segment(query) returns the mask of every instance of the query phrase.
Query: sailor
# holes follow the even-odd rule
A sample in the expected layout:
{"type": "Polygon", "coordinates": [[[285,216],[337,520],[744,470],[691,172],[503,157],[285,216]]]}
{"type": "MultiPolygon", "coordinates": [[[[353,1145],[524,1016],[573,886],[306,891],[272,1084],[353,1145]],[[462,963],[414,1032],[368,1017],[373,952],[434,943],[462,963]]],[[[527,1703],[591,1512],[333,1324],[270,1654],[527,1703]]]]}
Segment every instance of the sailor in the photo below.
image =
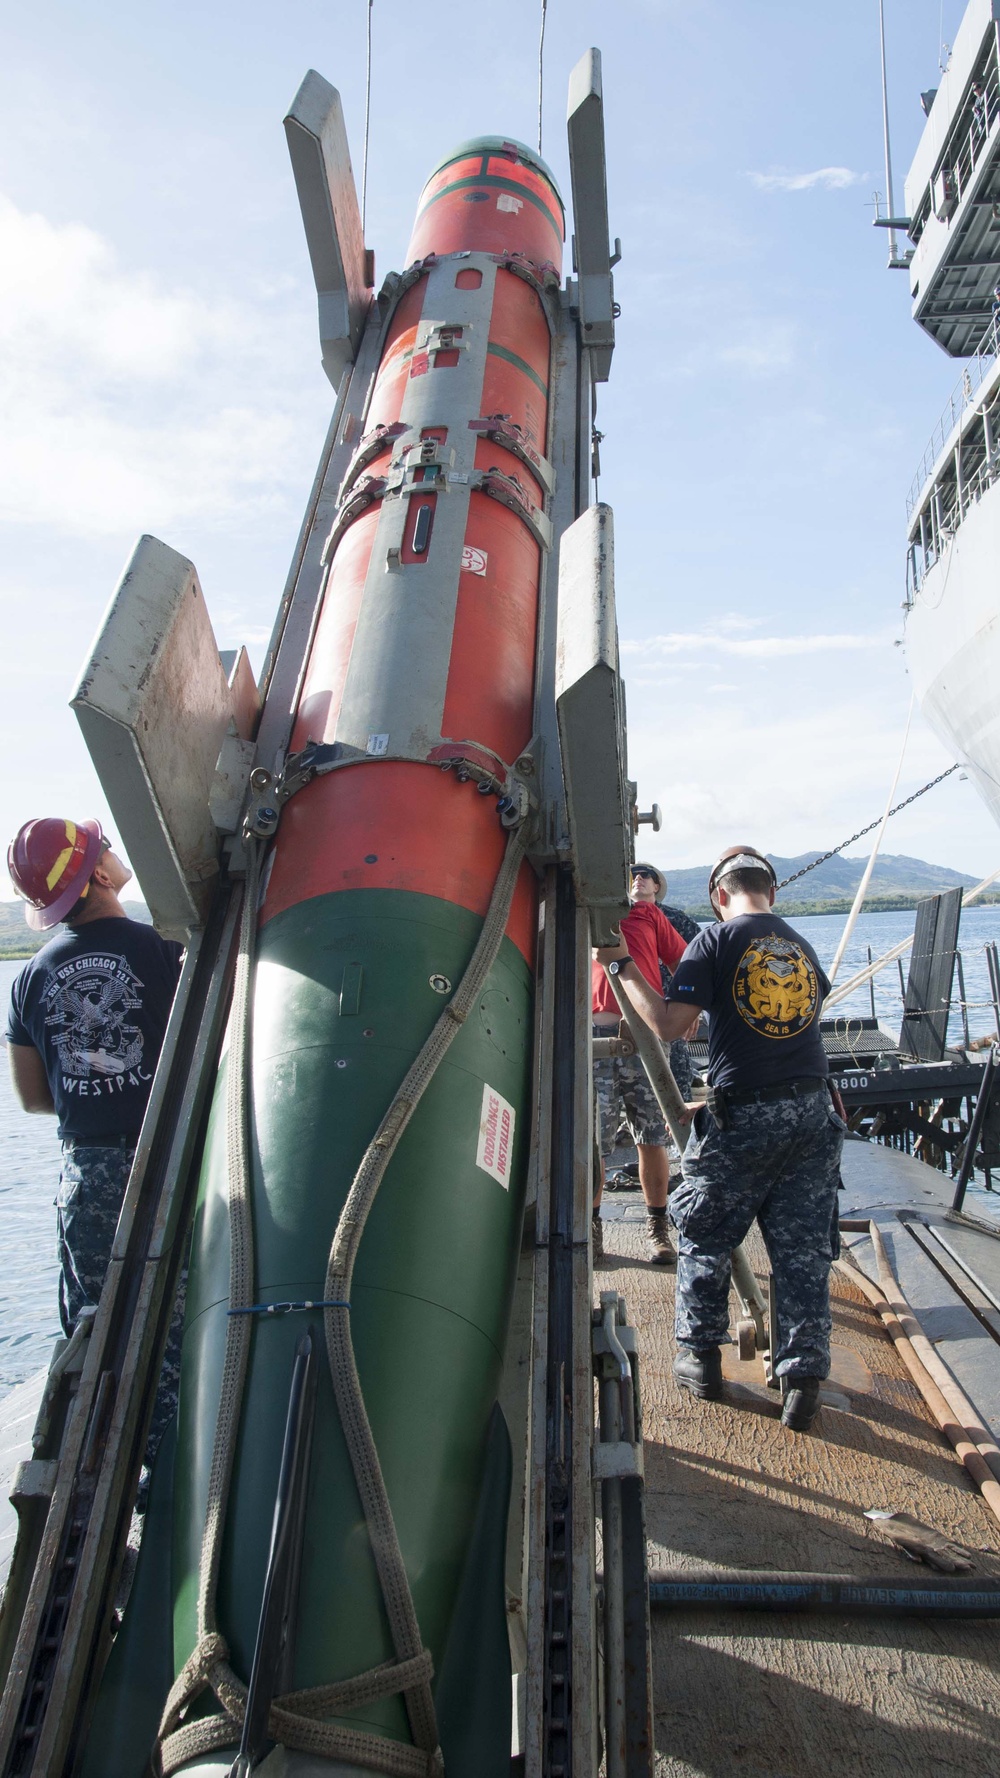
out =
{"type": "MultiPolygon", "coordinates": [[[[60,1321],[68,1337],[84,1307],[98,1302],[180,969],[181,945],[161,938],[151,926],[129,919],[119,898],[132,873],[113,850],[98,821],[32,820],[22,827],[8,850],[8,869],[31,929],[45,933],[62,921],[66,929],[49,940],[22,969],[13,984],[7,1027],[8,1057],[14,1091],[24,1111],[57,1116],[63,1165],[56,1202],[60,1321]]],[[[180,1322],[176,1311],[148,1449],[150,1454],[176,1403],[180,1322]]]]}
{"type": "MultiPolygon", "coordinates": [[[[706,1400],[722,1394],[721,1344],[727,1340],[731,1252],[757,1219],[767,1249],[776,1287],[778,1321],[773,1356],[784,1397],[782,1423],[796,1431],[809,1428],[830,1363],[829,1269],[838,1249],[837,1194],[844,1124],[832,1104],[818,1018],[830,985],[810,944],[772,912],[777,883],[770,861],[750,845],[725,850],[710,874],[709,896],[719,924],[704,929],[688,947],[674,974],[666,1003],[648,992],[636,969],[626,966],[621,979],[644,1017],[666,1041],[677,1035],[696,1009],[709,1012],[709,1091],[708,1104],[698,1110],[684,1160],[683,1181],[671,1195],[670,1216],[678,1232],[675,1376],[681,1387],[706,1400]]],[[[598,953],[605,962],[617,954],[611,949],[598,953]]]]}
{"type": "MultiPolygon", "coordinates": [[[[624,1122],[637,1148],[640,1184],[648,1213],[647,1254],[651,1263],[669,1265],[675,1259],[666,1217],[670,1174],[669,1135],[639,1056],[594,1059],[594,1080],[600,1151],[600,1173],[593,1208],[593,1254],[595,1261],[603,1258],[603,1235],[600,1217],[606,1158],[614,1151],[620,1125],[624,1122]]],[[[667,886],[661,872],[652,864],[638,863],[632,867],[630,881],[631,910],[622,922],[623,954],[630,953],[645,983],[659,999],[661,964],[673,970],[684,953],[684,942],[656,904],[667,886]]],[[[602,965],[595,960],[592,975],[592,1012],[595,1037],[613,1035],[619,1027],[620,1009],[602,965]]]]}

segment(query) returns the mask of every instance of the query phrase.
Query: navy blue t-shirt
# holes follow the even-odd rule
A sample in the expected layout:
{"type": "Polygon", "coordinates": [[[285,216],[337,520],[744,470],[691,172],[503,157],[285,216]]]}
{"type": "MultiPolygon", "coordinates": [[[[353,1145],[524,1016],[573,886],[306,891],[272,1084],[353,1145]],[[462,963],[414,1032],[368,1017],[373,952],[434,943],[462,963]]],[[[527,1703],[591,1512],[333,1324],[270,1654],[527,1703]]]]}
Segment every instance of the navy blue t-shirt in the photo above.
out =
{"type": "Polygon", "coordinates": [[[831,987],[810,944],[782,919],[770,912],[742,915],[726,923],[708,926],[687,946],[667,993],[667,1000],[699,1006],[709,1013],[709,1078],[714,1087],[752,1089],[804,1076],[827,1077],[828,1067],[819,1026],[821,1008],[831,987]]]}
{"type": "Polygon", "coordinates": [[[62,1137],[138,1135],[179,975],[182,946],[161,938],[152,927],[121,917],[110,917],[61,931],[32,958],[13,983],[7,1029],[9,1044],[34,1047],[41,1053],[62,1137]]]}

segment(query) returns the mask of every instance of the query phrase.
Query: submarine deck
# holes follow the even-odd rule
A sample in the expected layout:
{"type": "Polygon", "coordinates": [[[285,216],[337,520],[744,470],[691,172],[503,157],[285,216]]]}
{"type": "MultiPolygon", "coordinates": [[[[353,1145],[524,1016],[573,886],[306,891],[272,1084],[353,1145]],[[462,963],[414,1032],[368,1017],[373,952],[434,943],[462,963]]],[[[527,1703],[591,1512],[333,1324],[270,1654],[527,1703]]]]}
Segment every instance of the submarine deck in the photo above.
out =
{"type": "MultiPolygon", "coordinates": [[[[595,1290],[619,1289],[637,1333],[644,1420],[647,1527],[650,1571],[771,1569],[910,1579],[922,1572],[864,1512],[904,1512],[964,1547],[977,1577],[1000,1578],[1000,1528],[936,1424],[877,1317],[857,1288],[835,1271],[833,1285],[835,1365],[812,1433],[797,1435],[779,1426],[780,1400],[764,1383],[761,1361],[740,1364],[735,1348],[725,1355],[726,1401],[702,1404],[677,1388],[672,1379],[674,1273],[643,1261],[644,1212],[637,1192],[605,1197],[605,1264],[595,1273],[595,1290]]],[[[996,1768],[1000,1719],[1000,1644],[995,1621],[816,1617],[684,1608],[653,1614],[653,1672],[658,1778],[824,1778],[831,1773],[877,1778],[886,1773],[977,1775],[996,1768]]],[[[993,1339],[896,1216],[900,1207],[944,1228],[950,1181],[891,1149],[851,1142],[845,1146],[843,1218],[873,1217],[880,1224],[901,1284],[922,1324],[988,1422],[1000,1420],[1000,1354],[993,1339]]],[[[947,1228],[971,1251],[981,1283],[1000,1282],[1000,1238],[950,1221],[947,1228]]],[[[846,1236],[862,1268],[874,1276],[872,1248],[864,1236],[846,1236]]],[[[764,1250],[755,1229],[748,1248],[759,1277],[766,1274],[764,1250]]]]}

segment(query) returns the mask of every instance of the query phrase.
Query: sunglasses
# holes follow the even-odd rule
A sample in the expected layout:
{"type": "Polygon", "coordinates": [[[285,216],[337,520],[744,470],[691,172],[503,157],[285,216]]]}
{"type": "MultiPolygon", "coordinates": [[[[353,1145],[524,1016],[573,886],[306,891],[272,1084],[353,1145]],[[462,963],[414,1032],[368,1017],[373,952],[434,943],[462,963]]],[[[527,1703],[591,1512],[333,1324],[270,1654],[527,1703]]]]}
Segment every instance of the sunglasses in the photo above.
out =
{"type": "Polygon", "coordinates": [[[631,875],[633,881],[640,879],[647,879],[655,882],[657,879],[657,874],[653,871],[643,867],[639,867],[632,870],[631,875]]]}

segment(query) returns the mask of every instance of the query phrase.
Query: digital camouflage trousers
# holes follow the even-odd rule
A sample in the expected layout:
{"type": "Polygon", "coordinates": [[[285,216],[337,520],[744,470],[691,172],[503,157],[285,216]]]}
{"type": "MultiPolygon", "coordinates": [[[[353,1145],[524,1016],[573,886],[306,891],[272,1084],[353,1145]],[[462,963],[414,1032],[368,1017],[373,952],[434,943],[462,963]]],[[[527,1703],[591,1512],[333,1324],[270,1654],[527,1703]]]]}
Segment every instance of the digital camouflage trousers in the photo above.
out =
{"type": "MultiPolygon", "coordinates": [[[[69,1336],[83,1307],[97,1304],[106,1275],[135,1150],[134,1143],[121,1142],[113,1146],[93,1146],[66,1139],[62,1145],[63,1158],[57,1200],[57,1256],[60,1268],[59,1309],[63,1333],[69,1336]]],[[[177,1407],[180,1372],[180,1350],[187,1277],[186,1267],[182,1275],[170,1328],[146,1449],[146,1463],[150,1462],[163,1433],[177,1407]]]]}
{"type": "Polygon", "coordinates": [[[776,1289],[778,1329],[774,1353],[776,1374],[787,1377],[826,1377],[830,1366],[829,1271],[839,1251],[837,1190],[844,1128],[825,1089],[803,1097],[755,1102],[728,1108],[728,1127],[721,1130],[706,1107],[699,1111],[683,1160],[683,1181],[672,1190],[668,1206],[679,1235],[675,1327],[677,1343],[701,1351],[728,1340],[731,1251],[743,1240],[756,1218],[769,1256],[776,1289]]]}

